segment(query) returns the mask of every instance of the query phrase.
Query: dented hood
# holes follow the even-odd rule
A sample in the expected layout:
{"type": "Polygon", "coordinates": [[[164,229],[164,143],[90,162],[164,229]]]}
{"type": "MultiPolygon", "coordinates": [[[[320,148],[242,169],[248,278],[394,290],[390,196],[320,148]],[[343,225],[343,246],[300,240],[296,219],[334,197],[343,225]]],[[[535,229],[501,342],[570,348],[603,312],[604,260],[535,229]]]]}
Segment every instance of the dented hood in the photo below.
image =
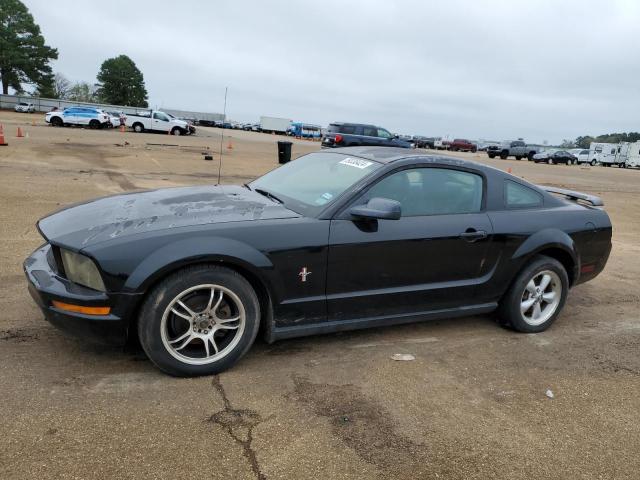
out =
{"type": "Polygon", "coordinates": [[[244,187],[234,186],[198,186],[190,187],[161,189],[106,197],[68,207],[38,221],[38,227],[43,236],[49,241],[78,250],[105,241],[124,236],[173,228],[218,223],[273,219],[293,218],[301,216],[270,199],[244,187]]]}

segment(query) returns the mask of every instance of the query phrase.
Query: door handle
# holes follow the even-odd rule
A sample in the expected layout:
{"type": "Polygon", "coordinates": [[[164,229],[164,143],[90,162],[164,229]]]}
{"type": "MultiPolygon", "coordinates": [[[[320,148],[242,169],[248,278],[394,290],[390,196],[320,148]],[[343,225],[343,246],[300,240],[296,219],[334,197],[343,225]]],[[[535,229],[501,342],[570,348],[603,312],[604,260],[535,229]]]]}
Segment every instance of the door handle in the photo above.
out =
{"type": "Polygon", "coordinates": [[[483,230],[477,230],[470,228],[464,232],[460,234],[460,238],[468,242],[472,243],[479,240],[486,239],[487,237],[487,232],[483,230]]]}

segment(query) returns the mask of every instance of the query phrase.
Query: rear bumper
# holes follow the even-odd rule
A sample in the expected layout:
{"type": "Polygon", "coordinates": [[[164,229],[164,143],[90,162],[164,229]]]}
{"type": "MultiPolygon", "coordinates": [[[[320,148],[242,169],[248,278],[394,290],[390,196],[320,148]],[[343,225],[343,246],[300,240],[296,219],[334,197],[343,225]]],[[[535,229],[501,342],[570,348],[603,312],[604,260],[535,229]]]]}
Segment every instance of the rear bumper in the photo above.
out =
{"type": "Polygon", "coordinates": [[[93,342],[114,345],[125,345],[127,338],[130,319],[141,296],[136,294],[114,294],[96,291],[73,283],[58,275],[51,265],[50,245],[46,244],[35,251],[26,259],[23,266],[28,282],[28,290],[32,297],[43,313],[46,320],[53,325],[63,331],[93,342]],[[55,300],[70,304],[90,307],[105,306],[111,307],[110,315],[90,315],[58,309],[51,304],[55,300]]]}

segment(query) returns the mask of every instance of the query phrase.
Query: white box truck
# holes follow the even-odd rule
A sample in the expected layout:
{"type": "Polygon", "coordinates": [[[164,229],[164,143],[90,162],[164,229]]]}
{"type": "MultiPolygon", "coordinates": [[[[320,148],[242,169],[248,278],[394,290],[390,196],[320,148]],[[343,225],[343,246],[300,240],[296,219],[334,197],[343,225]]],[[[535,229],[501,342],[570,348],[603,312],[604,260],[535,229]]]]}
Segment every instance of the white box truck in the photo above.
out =
{"type": "Polygon", "coordinates": [[[293,120],[289,119],[276,117],[260,116],[260,127],[262,132],[268,133],[272,133],[285,134],[290,127],[293,120]]]}

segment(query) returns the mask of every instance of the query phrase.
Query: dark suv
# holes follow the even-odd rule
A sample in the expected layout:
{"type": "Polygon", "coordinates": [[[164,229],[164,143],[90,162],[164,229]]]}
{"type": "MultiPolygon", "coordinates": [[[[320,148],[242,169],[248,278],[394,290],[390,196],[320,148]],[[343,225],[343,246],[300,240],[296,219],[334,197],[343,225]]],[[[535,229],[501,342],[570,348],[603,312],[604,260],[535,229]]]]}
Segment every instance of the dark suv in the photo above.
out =
{"type": "Polygon", "coordinates": [[[351,123],[334,122],[329,125],[321,143],[322,148],[358,146],[385,146],[407,148],[413,148],[413,144],[407,141],[403,140],[392,134],[386,129],[372,125],[351,123]]]}

